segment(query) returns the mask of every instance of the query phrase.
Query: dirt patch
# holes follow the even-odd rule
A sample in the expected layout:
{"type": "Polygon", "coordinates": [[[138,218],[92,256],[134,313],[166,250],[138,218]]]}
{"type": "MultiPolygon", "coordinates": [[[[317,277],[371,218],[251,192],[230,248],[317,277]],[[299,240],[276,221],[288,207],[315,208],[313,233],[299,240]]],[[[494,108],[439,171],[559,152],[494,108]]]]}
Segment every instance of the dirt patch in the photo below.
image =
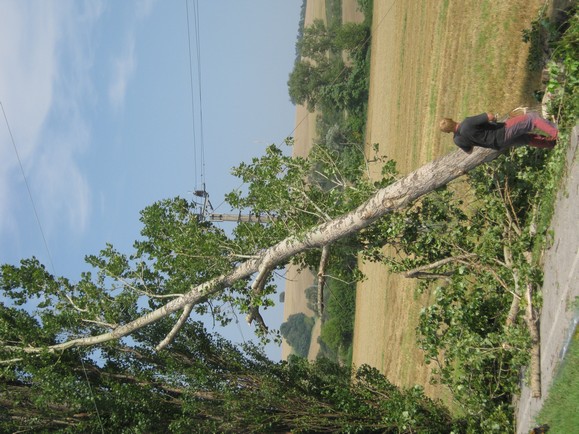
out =
{"type": "MultiPolygon", "coordinates": [[[[366,139],[369,155],[372,144],[379,143],[381,154],[395,160],[401,173],[406,174],[423,164],[455,148],[448,135],[442,136],[436,127],[437,120],[444,115],[456,118],[485,111],[507,112],[516,106],[534,104],[532,92],[538,85],[537,78],[527,73],[528,46],[522,42],[521,32],[537,14],[543,1],[516,0],[509,2],[477,1],[453,2],[449,1],[431,2],[387,0],[374,3],[370,96],[366,139]]],[[[427,394],[434,397],[449,397],[445,391],[429,384],[430,371],[415,343],[415,330],[420,310],[428,301],[427,296],[415,298],[413,281],[389,273],[382,265],[360,263],[360,268],[369,277],[359,285],[357,293],[353,361],[356,366],[366,363],[378,368],[395,384],[405,386],[419,384],[424,386],[427,394]]],[[[375,165],[370,168],[370,176],[376,180],[380,175],[380,167],[375,165]]]]}

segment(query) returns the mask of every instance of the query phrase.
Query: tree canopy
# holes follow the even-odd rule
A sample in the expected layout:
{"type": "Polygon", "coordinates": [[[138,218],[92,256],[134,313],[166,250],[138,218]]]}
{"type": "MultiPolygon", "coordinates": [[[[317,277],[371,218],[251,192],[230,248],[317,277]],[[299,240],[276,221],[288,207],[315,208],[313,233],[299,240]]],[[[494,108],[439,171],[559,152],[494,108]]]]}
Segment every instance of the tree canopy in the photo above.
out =
{"type": "Polygon", "coordinates": [[[315,20],[313,24],[305,28],[302,36],[298,41],[296,48],[299,54],[288,80],[288,86],[290,98],[293,103],[305,105],[311,112],[316,109],[327,110],[361,108],[367,103],[368,77],[364,62],[359,62],[357,58],[365,58],[368,54],[370,29],[366,23],[351,23],[336,25],[327,25],[321,20],[315,20]]]}
{"type": "MultiPolygon", "coordinates": [[[[283,378],[285,370],[301,369],[312,375],[306,362],[275,365],[251,350],[247,357],[221,339],[212,344],[204,331],[190,317],[193,310],[213,313],[222,323],[230,320],[227,307],[231,302],[259,322],[259,308],[266,308],[275,289],[268,283],[273,269],[298,256],[359,233],[384,216],[485,161],[496,157],[496,152],[482,151],[471,154],[452,154],[399,179],[387,173],[384,189],[350,180],[348,171],[326,161],[328,150],[321,150],[319,159],[293,160],[271,148],[266,156],[238,169],[241,176],[254,177],[245,195],[235,192],[230,199],[231,203],[276,216],[267,224],[249,223],[230,238],[211,223],[202,221],[194,211],[195,204],[180,198],[163,200],[142,210],[142,238],[135,242],[133,254],[122,254],[109,245],[98,254],[85,257],[94,270],[83,273],[77,281],[53,275],[34,258],[22,260],[19,265],[3,264],[0,274],[0,285],[5,301],[1,306],[0,329],[2,380],[10,416],[2,422],[10,426],[86,427],[93,423],[97,410],[109,414],[116,427],[134,424],[137,417],[146,428],[165,423],[161,414],[169,414],[177,420],[170,428],[180,432],[191,428],[181,417],[189,408],[216,401],[200,400],[198,393],[207,394],[206,384],[215,382],[218,393],[225,393],[222,381],[242,366],[252,366],[243,372],[254,371],[257,361],[283,378]],[[26,417],[11,403],[26,402],[26,417]],[[322,180],[303,185],[304,174],[322,180]],[[126,402],[118,406],[116,401],[126,395],[126,402]],[[183,398],[192,393],[191,402],[183,398]],[[147,408],[157,409],[147,415],[147,408]]],[[[330,363],[326,368],[343,377],[340,384],[355,400],[350,404],[334,395],[330,385],[339,380],[320,373],[326,383],[309,390],[313,378],[304,377],[305,385],[293,379],[302,400],[311,392],[319,399],[333,397],[339,401],[309,405],[316,416],[331,411],[343,412],[342,404],[352,411],[360,405],[355,390],[371,377],[373,382],[358,392],[372,395],[371,409],[377,410],[379,430],[409,427],[435,417],[444,425],[449,423],[446,413],[424,398],[419,390],[399,392],[374,372],[364,368],[356,382],[350,383],[350,370],[342,371],[330,363]],[[392,409],[375,408],[376,393],[385,395],[382,405],[392,409]],[[378,384],[389,391],[374,391],[378,384]]],[[[215,414],[202,414],[189,423],[219,427],[215,414]]],[[[239,374],[236,380],[227,380],[237,398],[245,389],[234,381],[259,381],[239,374]]],[[[274,418],[268,422],[248,413],[255,421],[242,420],[239,424],[285,424],[274,418]]],[[[249,399],[245,394],[238,404],[226,403],[216,411],[222,412],[249,399]]],[[[353,423],[346,415],[339,423],[343,426],[353,423]]],[[[320,255],[300,258],[304,264],[320,255]]],[[[257,407],[272,400],[268,395],[257,407]]]]}
{"type": "MultiPolygon", "coordinates": [[[[41,432],[275,432],[285,431],[300,432],[405,432],[432,427],[445,432],[453,424],[445,408],[425,397],[420,389],[399,390],[374,369],[362,367],[353,378],[349,369],[323,359],[312,365],[302,358],[292,358],[287,362],[272,362],[253,345],[238,347],[218,336],[209,334],[199,322],[188,321],[171,344],[170,351],[154,351],[154,345],[171,327],[170,322],[161,321],[132,335],[131,341],[118,341],[96,347],[58,353],[23,356],[14,369],[9,365],[3,367],[0,385],[0,430],[4,432],[28,431],[41,432]]],[[[22,310],[1,306],[0,319],[4,339],[21,339],[25,336],[52,343],[57,340],[58,329],[50,332],[22,310]]]]}

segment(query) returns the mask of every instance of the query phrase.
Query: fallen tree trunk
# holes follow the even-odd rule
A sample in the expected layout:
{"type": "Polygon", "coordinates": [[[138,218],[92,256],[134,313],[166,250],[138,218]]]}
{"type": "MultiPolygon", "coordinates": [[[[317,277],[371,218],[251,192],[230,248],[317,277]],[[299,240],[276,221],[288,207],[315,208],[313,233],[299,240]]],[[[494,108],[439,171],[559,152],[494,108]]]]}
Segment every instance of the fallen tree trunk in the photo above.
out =
{"type": "MultiPolygon", "coordinates": [[[[371,198],[354,210],[342,216],[315,227],[303,234],[287,238],[265,250],[258,256],[240,264],[230,272],[192,288],[188,292],[159,308],[116,328],[110,332],[95,336],[74,339],[48,347],[49,351],[60,351],[75,347],[96,345],[126,336],[175,312],[185,309],[190,310],[190,306],[203,302],[209,297],[240,280],[247,278],[257,273],[252,289],[260,289],[265,278],[264,274],[269,273],[277,266],[287,263],[293,256],[309,249],[321,248],[335,241],[369,226],[381,217],[393,211],[405,208],[415,200],[463,175],[480,165],[496,158],[500,153],[491,149],[476,148],[470,155],[459,149],[421,167],[385,188],[378,190],[371,198]]],[[[4,347],[29,353],[38,353],[47,349],[32,347],[4,347]]]]}

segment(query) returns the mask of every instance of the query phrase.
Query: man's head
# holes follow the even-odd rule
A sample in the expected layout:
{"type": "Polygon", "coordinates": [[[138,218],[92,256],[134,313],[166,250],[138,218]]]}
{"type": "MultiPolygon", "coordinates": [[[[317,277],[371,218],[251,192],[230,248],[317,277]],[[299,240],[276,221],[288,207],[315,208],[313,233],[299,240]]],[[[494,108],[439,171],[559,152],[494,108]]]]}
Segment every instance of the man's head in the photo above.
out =
{"type": "Polygon", "coordinates": [[[451,133],[455,132],[458,123],[453,120],[454,119],[448,118],[444,118],[439,122],[439,127],[441,131],[447,133],[451,133]]]}

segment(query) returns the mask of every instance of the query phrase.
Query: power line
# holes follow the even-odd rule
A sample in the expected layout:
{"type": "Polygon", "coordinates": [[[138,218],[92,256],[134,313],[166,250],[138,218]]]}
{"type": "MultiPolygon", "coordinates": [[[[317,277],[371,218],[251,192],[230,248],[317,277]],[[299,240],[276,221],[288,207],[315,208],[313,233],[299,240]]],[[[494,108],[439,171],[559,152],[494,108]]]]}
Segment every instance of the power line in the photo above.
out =
{"type": "Polygon", "coordinates": [[[46,238],[37,210],[25,172],[23,166],[11,129],[8,120],[4,107],[0,100],[0,105],[9,134],[14,151],[18,161],[21,172],[28,194],[33,210],[34,215],[39,229],[48,258],[51,268],[54,272],[55,268],[52,259],[46,238]]]}
{"type": "Polygon", "coordinates": [[[196,129],[195,118],[194,97],[193,74],[192,58],[191,49],[191,35],[190,31],[189,10],[189,4],[188,0],[185,0],[187,25],[188,43],[189,69],[190,81],[191,109],[191,115],[193,134],[194,160],[194,183],[197,187],[197,169],[198,165],[197,162],[196,129]]]}
{"type": "Polygon", "coordinates": [[[197,0],[193,0],[193,20],[195,43],[195,55],[197,63],[197,92],[199,124],[199,132],[196,128],[195,98],[195,87],[194,83],[191,26],[189,7],[189,0],[185,0],[187,20],[188,47],[189,63],[190,87],[193,136],[195,174],[195,184],[197,184],[198,176],[197,172],[199,169],[201,185],[205,186],[205,160],[203,114],[201,54],[199,8],[197,0]]]}
{"type": "MultiPolygon", "coordinates": [[[[197,87],[199,122],[199,150],[200,164],[199,162],[201,184],[205,195],[205,159],[203,119],[202,77],[201,58],[200,17],[198,0],[193,0],[193,20],[195,28],[195,43],[197,66],[197,87]]],[[[193,66],[191,45],[191,25],[189,17],[189,0],[185,0],[186,7],[189,57],[190,88],[191,98],[191,108],[194,139],[195,184],[197,181],[197,170],[198,166],[197,159],[198,152],[197,147],[197,135],[195,119],[195,96],[193,78],[193,66]]],[[[235,308],[231,305],[232,312],[235,317],[235,321],[243,342],[246,342],[235,308]]],[[[225,201],[224,201],[216,208],[219,208],[225,201]]]]}
{"type": "MultiPolygon", "coordinates": [[[[38,214],[37,209],[24,169],[8,119],[2,102],[0,100],[0,105],[11,141],[21,172],[33,210],[35,217],[43,242],[51,269],[54,275],[56,275],[56,271],[52,257],[42,225],[38,214]]],[[[96,401],[95,394],[89,379],[84,360],[79,353],[79,358],[83,371],[84,376],[88,386],[102,433],[104,434],[104,428],[98,407],[96,401]]],[[[69,317],[69,326],[72,330],[72,323],[69,317]]]]}
{"type": "Polygon", "coordinates": [[[196,47],[198,74],[197,73],[198,81],[199,113],[200,127],[200,139],[201,173],[201,181],[204,186],[205,184],[205,159],[204,138],[203,105],[202,97],[201,52],[199,9],[198,0],[194,0],[195,30],[196,28],[196,47]]]}

